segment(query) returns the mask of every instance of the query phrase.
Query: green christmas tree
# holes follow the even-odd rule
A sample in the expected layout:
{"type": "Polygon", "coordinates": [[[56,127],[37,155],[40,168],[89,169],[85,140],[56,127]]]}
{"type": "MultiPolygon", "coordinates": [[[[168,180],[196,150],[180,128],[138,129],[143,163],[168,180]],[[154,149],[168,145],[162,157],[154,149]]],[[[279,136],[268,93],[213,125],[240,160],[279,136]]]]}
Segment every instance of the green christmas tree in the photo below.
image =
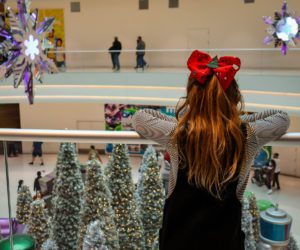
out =
{"type": "Polygon", "coordinates": [[[143,234],[142,229],[141,222],[134,197],[134,186],[132,178],[132,170],[130,164],[126,146],[118,144],[114,146],[112,157],[109,168],[110,170],[107,181],[112,194],[112,205],[114,209],[115,213],[115,221],[119,235],[120,250],[137,250],[143,249],[144,244],[143,241],[143,234]]]}
{"type": "Polygon", "coordinates": [[[51,231],[51,237],[56,243],[60,250],[70,250],[77,249],[79,234],[80,211],[82,206],[83,184],[74,144],[70,143],[64,143],[61,148],[62,152],[61,154],[62,160],[61,158],[60,172],[56,181],[54,205],[53,210],[53,215],[51,231]]]}
{"type": "Polygon", "coordinates": [[[90,223],[87,228],[86,236],[85,236],[82,250],[95,250],[93,249],[102,250],[108,250],[111,248],[106,247],[106,243],[105,236],[102,230],[102,228],[105,226],[98,220],[95,221],[90,223]]]}
{"type": "Polygon", "coordinates": [[[24,185],[22,186],[21,186],[18,192],[17,203],[16,218],[19,224],[26,224],[29,218],[30,212],[30,206],[32,202],[32,197],[28,186],[24,185]]]}
{"type": "Polygon", "coordinates": [[[141,184],[139,192],[140,196],[140,210],[143,228],[144,230],[145,245],[145,249],[151,250],[155,244],[155,241],[158,241],[159,234],[159,230],[162,225],[163,210],[164,202],[164,194],[162,182],[160,178],[160,170],[155,151],[152,151],[147,157],[141,179],[141,184]]]}
{"type": "Polygon", "coordinates": [[[111,205],[111,194],[104,179],[102,171],[102,167],[99,161],[97,159],[88,162],[87,177],[86,184],[84,192],[84,201],[81,214],[80,231],[79,249],[81,249],[83,244],[84,237],[88,226],[91,222],[98,220],[105,222],[103,225],[102,230],[105,236],[107,249],[112,250],[116,250],[120,248],[119,245],[118,233],[117,232],[114,220],[114,212],[111,205]]]}
{"type": "Polygon", "coordinates": [[[36,247],[39,248],[42,246],[43,242],[45,242],[49,236],[49,229],[47,213],[45,211],[45,204],[44,200],[40,199],[36,199],[38,200],[33,201],[31,205],[31,210],[28,222],[28,234],[32,236],[35,240],[36,243],[36,247]]]}

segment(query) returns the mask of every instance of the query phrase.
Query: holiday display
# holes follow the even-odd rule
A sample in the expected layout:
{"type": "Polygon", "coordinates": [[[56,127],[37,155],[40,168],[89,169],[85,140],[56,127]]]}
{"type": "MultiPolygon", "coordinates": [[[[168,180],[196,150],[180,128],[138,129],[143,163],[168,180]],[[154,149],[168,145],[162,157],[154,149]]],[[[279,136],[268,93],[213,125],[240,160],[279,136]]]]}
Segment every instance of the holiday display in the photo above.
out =
{"type": "Polygon", "coordinates": [[[56,244],[53,240],[49,239],[43,243],[41,250],[59,250],[56,244]]]}
{"type": "Polygon", "coordinates": [[[38,248],[40,248],[45,241],[46,241],[49,236],[49,229],[47,213],[45,211],[45,204],[44,200],[40,199],[36,199],[38,200],[32,202],[31,207],[30,214],[28,222],[28,234],[32,236],[35,240],[37,249],[38,248]]]}
{"type": "Polygon", "coordinates": [[[250,201],[246,198],[243,199],[242,210],[242,231],[244,232],[245,236],[245,249],[248,250],[256,250],[257,248],[254,236],[253,223],[252,215],[251,215],[249,202],[250,201]]]}
{"type": "Polygon", "coordinates": [[[32,202],[32,196],[30,192],[29,187],[25,185],[24,185],[22,186],[21,186],[18,192],[17,202],[16,217],[17,221],[21,224],[25,224],[29,221],[28,220],[30,213],[30,205],[32,202]]]}
{"type": "Polygon", "coordinates": [[[48,58],[43,52],[44,48],[42,47],[43,41],[48,32],[50,31],[55,20],[54,18],[45,18],[42,24],[38,22],[39,11],[37,8],[33,11],[30,10],[30,0],[17,0],[18,10],[17,17],[9,6],[8,9],[9,27],[2,28],[0,32],[0,37],[4,38],[4,41],[0,45],[0,51],[4,56],[5,59],[0,66],[0,79],[9,78],[12,74],[14,78],[14,87],[17,88],[22,81],[30,104],[33,104],[34,98],[33,78],[35,78],[42,83],[42,76],[45,72],[50,73],[54,73],[58,72],[54,62],[48,58]]]}
{"type": "Polygon", "coordinates": [[[269,44],[274,41],[274,46],[277,47],[281,46],[281,51],[283,55],[287,54],[288,45],[292,45],[295,46],[296,39],[300,40],[300,16],[296,18],[292,14],[288,12],[287,2],[288,1],[284,0],[282,7],[281,13],[276,11],[274,20],[269,16],[264,16],[263,19],[266,24],[270,26],[267,31],[269,35],[264,39],[264,44],[269,44]]]}
{"type": "Polygon", "coordinates": [[[256,198],[254,194],[252,194],[248,196],[249,205],[249,209],[252,217],[252,220],[253,234],[256,246],[258,246],[260,241],[260,215],[259,210],[257,206],[257,202],[256,198]]]}
{"type": "Polygon", "coordinates": [[[101,228],[102,228],[105,226],[98,220],[95,221],[90,223],[87,228],[86,236],[85,236],[82,250],[95,250],[93,249],[102,250],[108,250],[111,248],[107,248],[104,234],[101,228]]]}
{"type": "Polygon", "coordinates": [[[65,143],[61,143],[59,149],[58,155],[57,157],[56,166],[54,171],[55,175],[53,183],[52,198],[51,202],[52,204],[52,208],[53,210],[56,204],[56,200],[58,192],[58,188],[60,185],[59,181],[61,181],[60,176],[61,171],[62,167],[63,155],[63,148],[65,147],[65,143]]]}
{"type": "MultiPolygon", "coordinates": [[[[92,222],[98,220],[103,222],[100,228],[105,236],[107,249],[116,250],[120,248],[119,245],[118,233],[117,232],[114,220],[114,212],[111,206],[111,194],[104,179],[102,171],[102,167],[99,161],[97,159],[88,162],[87,176],[86,185],[84,191],[83,207],[81,212],[80,233],[79,247],[81,250],[83,243],[84,237],[86,233],[88,225],[92,222]]],[[[99,223],[93,226],[99,225],[99,223]]]]}
{"type": "Polygon", "coordinates": [[[140,172],[139,178],[137,184],[137,188],[135,193],[135,197],[137,202],[138,207],[140,207],[140,203],[141,191],[142,190],[141,187],[143,178],[142,177],[144,173],[147,166],[147,160],[148,160],[150,155],[156,154],[156,152],[153,146],[149,145],[151,146],[148,146],[143,156],[141,164],[139,170],[139,174],[140,172]]]}
{"type": "Polygon", "coordinates": [[[292,222],[292,217],[289,215],[284,211],[278,208],[278,206],[275,206],[275,208],[270,208],[260,213],[261,239],[265,242],[271,245],[276,246],[287,246],[289,242],[290,238],[290,233],[292,222]]]}
{"type": "Polygon", "coordinates": [[[79,234],[80,211],[82,206],[83,185],[82,180],[74,144],[70,143],[66,143],[61,146],[61,159],[60,172],[55,183],[55,191],[56,191],[53,210],[53,218],[51,224],[51,237],[56,243],[60,250],[68,250],[77,249],[79,234]]]}
{"type": "Polygon", "coordinates": [[[132,170],[129,161],[127,149],[125,145],[118,144],[114,146],[112,155],[112,159],[110,160],[108,168],[110,171],[107,182],[109,186],[110,190],[112,194],[112,206],[115,212],[115,220],[116,226],[119,234],[120,250],[132,250],[143,249],[143,234],[142,229],[141,222],[134,197],[134,186],[132,178],[132,170]]]}
{"type": "Polygon", "coordinates": [[[150,154],[145,156],[147,157],[141,179],[140,192],[139,190],[140,198],[140,210],[143,228],[144,230],[145,250],[146,249],[152,250],[153,245],[155,241],[158,241],[159,234],[159,230],[162,225],[163,210],[164,200],[164,192],[162,182],[160,178],[160,170],[155,151],[150,148],[150,154]]]}
{"type": "MultiPolygon", "coordinates": [[[[13,244],[14,250],[35,250],[35,242],[33,238],[31,236],[27,235],[18,234],[13,236],[13,244]]],[[[7,239],[0,241],[0,250],[11,250],[10,244],[10,240],[8,237],[7,239]]]]}

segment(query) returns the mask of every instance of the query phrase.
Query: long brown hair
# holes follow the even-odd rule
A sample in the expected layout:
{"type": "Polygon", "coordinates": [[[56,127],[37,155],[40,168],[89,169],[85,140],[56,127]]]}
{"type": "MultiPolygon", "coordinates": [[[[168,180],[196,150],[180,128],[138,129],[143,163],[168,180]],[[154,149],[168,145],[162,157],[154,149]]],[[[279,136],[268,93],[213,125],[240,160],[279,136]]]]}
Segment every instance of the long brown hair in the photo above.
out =
{"type": "Polygon", "coordinates": [[[174,136],[174,140],[178,145],[180,158],[185,160],[188,168],[188,179],[189,183],[193,183],[197,186],[205,189],[215,197],[221,199],[222,192],[227,183],[231,181],[235,178],[237,169],[244,155],[245,142],[243,133],[241,127],[242,123],[240,117],[240,112],[242,108],[242,97],[235,79],[225,92],[214,74],[204,85],[199,84],[196,79],[190,79],[187,86],[187,96],[185,102],[177,111],[178,124],[174,136]]]}

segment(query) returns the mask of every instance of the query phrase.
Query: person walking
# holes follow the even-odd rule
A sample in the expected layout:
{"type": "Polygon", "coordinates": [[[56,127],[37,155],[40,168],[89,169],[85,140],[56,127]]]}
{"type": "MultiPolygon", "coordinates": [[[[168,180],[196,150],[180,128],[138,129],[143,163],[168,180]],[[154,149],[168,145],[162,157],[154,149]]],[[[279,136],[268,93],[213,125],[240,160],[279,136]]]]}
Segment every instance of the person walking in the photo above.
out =
{"type": "Polygon", "coordinates": [[[279,155],[278,153],[274,153],[273,158],[271,161],[271,162],[275,169],[274,171],[274,175],[272,187],[275,187],[275,184],[276,182],[277,190],[281,190],[280,189],[279,177],[281,169],[280,168],[280,162],[279,155]]]}
{"type": "Polygon", "coordinates": [[[269,165],[265,168],[265,185],[266,185],[268,189],[267,193],[270,195],[273,193],[272,186],[272,182],[274,179],[275,166],[276,165],[272,164],[272,160],[267,164],[269,165]]]}
{"type": "Polygon", "coordinates": [[[270,141],[280,138],[287,130],[289,126],[289,117],[284,111],[272,110],[250,115],[242,115],[242,96],[237,83],[234,78],[241,65],[240,59],[235,57],[212,58],[204,52],[194,51],[187,62],[190,73],[185,101],[178,109],[176,113],[176,118],[165,115],[155,110],[145,109],[136,112],[132,119],[133,128],[142,136],[164,146],[170,154],[171,162],[170,181],[168,195],[165,203],[162,227],[160,231],[159,244],[159,250],[180,250],[184,249],[195,250],[202,249],[225,250],[244,250],[245,236],[241,228],[241,221],[243,196],[249,177],[250,169],[255,156],[261,147],[270,141]]]}
{"type": "Polygon", "coordinates": [[[109,52],[111,55],[112,62],[113,66],[113,70],[118,71],[120,71],[120,64],[119,57],[121,53],[122,48],[122,44],[121,43],[118,39],[118,37],[115,37],[112,45],[109,49],[109,52]]]}
{"type": "Polygon", "coordinates": [[[34,190],[36,193],[37,195],[40,191],[41,193],[41,189],[39,181],[42,177],[41,173],[39,170],[37,173],[37,176],[34,181],[34,190]]]}
{"type": "Polygon", "coordinates": [[[39,157],[41,161],[40,165],[43,166],[44,164],[43,157],[42,146],[43,142],[33,142],[32,159],[32,160],[29,164],[29,165],[33,165],[36,158],[37,157],[39,157]]]}
{"type": "Polygon", "coordinates": [[[146,45],[144,41],[143,41],[141,36],[138,36],[137,41],[136,54],[136,58],[137,60],[135,69],[142,68],[144,70],[145,67],[148,67],[148,65],[146,61],[144,60],[146,45]]]}

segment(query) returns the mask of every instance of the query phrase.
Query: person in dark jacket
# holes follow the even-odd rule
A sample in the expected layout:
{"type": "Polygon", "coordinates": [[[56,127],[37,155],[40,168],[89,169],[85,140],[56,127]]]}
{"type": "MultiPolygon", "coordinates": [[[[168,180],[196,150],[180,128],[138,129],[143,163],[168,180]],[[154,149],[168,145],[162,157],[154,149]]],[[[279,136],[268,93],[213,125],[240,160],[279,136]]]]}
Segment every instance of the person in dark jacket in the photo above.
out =
{"type": "Polygon", "coordinates": [[[41,173],[39,170],[37,173],[37,176],[34,181],[34,191],[37,193],[41,191],[41,189],[40,185],[39,180],[42,178],[41,173]]]}
{"type": "Polygon", "coordinates": [[[18,181],[18,187],[17,191],[19,192],[19,191],[22,186],[24,182],[25,181],[21,179],[21,180],[18,181]]]}
{"type": "Polygon", "coordinates": [[[32,160],[29,164],[29,165],[33,165],[36,157],[39,157],[41,161],[41,164],[39,165],[43,166],[44,164],[43,158],[42,155],[43,157],[42,146],[43,142],[33,142],[32,160]]]}
{"type": "Polygon", "coordinates": [[[119,56],[121,52],[120,52],[122,49],[122,45],[120,41],[119,42],[118,37],[115,37],[112,45],[109,49],[111,56],[113,66],[113,70],[118,71],[120,70],[120,67],[119,56]]]}
{"type": "Polygon", "coordinates": [[[137,39],[136,55],[137,60],[137,64],[135,68],[135,69],[142,68],[144,70],[145,67],[148,67],[148,65],[146,61],[144,60],[146,45],[144,41],[143,41],[141,36],[140,35],[137,39]]]}

